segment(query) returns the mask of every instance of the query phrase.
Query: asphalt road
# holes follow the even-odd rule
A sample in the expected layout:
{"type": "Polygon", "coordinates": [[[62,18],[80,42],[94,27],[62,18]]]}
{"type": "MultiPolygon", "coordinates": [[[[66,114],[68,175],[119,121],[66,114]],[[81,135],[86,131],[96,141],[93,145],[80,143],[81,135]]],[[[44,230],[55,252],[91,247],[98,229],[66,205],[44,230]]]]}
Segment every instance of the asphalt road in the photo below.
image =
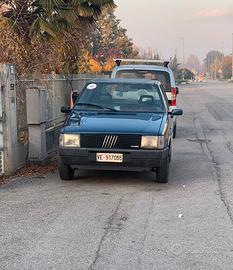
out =
{"type": "Polygon", "coordinates": [[[183,87],[179,96],[179,103],[185,114],[179,121],[178,136],[174,143],[169,185],[164,185],[153,182],[153,173],[97,172],[84,172],[78,175],[79,179],[72,182],[61,182],[57,175],[49,175],[42,178],[15,179],[0,189],[0,270],[25,269],[70,269],[74,270],[89,269],[109,270],[190,269],[233,269],[233,83],[210,82],[206,84],[199,84],[183,87]]]}

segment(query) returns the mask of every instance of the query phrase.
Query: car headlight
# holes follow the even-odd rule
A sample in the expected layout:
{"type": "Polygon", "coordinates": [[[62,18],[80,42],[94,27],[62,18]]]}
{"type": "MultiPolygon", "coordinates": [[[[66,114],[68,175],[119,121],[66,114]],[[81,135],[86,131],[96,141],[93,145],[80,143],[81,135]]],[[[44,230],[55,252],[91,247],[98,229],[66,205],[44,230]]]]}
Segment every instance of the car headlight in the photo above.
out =
{"type": "Polygon", "coordinates": [[[141,141],[141,148],[148,149],[163,149],[165,145],[164,138],[164,136],[142,136],[141,141]]]}
{"type": "Polygon", "coordinates": [[[78,134],[61,134],[59,139],[59,143],[61,147],[80,147],[80,135],[78,134]]]}

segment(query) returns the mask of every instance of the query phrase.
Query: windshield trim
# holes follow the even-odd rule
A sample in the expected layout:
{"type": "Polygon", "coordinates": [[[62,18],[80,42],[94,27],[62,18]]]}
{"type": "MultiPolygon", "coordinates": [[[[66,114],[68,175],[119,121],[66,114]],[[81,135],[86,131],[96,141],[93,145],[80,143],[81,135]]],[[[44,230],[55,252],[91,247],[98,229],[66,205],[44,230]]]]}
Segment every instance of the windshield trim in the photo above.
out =
{"type": "Polygon", "coordinates": [[[160,114],[164,114],[169,112],[167,111],[158,111],[160,112],[154,111],[119,111],[115,110],[117,111],[112,110],[114,111],[108,110],[104,111],[92,109],[88,110],[84,109],[80,109],[74,108],[74,111],[83,111],[88,112],[105,113],[112,113],[110,114],[114,113],[131,114],[143,113],[160,114]]]}

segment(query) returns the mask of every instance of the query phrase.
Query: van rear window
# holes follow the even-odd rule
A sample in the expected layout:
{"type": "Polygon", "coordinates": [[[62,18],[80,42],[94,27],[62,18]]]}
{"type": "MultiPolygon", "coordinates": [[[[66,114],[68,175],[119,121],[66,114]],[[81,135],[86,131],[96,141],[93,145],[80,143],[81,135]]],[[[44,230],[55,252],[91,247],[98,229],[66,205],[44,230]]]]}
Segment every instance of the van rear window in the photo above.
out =
{"type": "Polygon", "coordinates": [[[165,71],[160,71],[136,70],[118,70],[116,74],[116,78],[125,78],[134,79],[132,78],[138,79],[142,79],[155,80],[160,81],[163,85],[167,92],[171,92],[171,82],[169,73],[165,71]]]}

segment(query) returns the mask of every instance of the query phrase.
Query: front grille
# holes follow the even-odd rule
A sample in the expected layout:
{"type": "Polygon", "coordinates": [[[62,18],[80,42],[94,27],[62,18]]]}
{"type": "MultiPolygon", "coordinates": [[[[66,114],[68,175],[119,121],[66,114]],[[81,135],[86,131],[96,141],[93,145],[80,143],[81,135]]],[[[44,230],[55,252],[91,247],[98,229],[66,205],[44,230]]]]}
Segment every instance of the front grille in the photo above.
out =
{"type": "Polygon", "coordinates": [[[81,147],[86,148],[92,148],[113,149],[139,149],[141,145],[141,136],[139,135],[119,135],[99,134],[81,134],[81,147]]]}

